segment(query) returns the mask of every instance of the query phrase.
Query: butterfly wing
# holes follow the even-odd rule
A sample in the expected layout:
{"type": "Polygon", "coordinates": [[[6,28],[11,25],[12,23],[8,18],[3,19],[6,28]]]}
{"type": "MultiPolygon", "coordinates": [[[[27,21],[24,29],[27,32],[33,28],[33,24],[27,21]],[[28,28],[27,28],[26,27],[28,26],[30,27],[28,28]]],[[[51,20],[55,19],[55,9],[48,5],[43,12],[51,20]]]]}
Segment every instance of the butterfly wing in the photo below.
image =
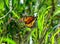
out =
{"type": "Polygon", "coordinates": [[[27,17],[25,17],[25,20],[24,20],[27,27],[32,27],[33,26],[35,21],[35,17],[31,16],[27,17]]]}
{"type": "Polygon", "coordinates": [[[35,21],[35,17],[31,16],[27,16],[23,18],[22,17],[20,21],[24,21],[26,26],[28,27],[32,27],[34,25],[35,21]]]}
{"type": "Polygon", "coordinates": [[[28,24],[25,25],[28,27],[33,27],[33,26],[35,22],[35,20],[34,20],[28,24]]]}
{"type": "Polygon", "coordinates": [[[31,16],[27,17],[25,17],[24,22],[27,24],[31,23],[35,18],[31,16]]]}

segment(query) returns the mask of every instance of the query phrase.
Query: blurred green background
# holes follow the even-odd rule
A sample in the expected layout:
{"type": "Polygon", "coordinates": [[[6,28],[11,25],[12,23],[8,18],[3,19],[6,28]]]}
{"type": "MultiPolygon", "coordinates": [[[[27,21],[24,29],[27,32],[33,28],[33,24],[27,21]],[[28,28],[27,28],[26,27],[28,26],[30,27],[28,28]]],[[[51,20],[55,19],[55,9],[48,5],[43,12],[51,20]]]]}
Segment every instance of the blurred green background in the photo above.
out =
{"type": "Polygon", "coordinates": [[[60,0],[0,0],[0,44],[4,44],[2,43],[9,44],[60,44],[60,0]],[[37,19],[38,20],[36,20],[34,25],[36,25],[34,27],[30,28],[24,25],[24,22],[19,22],[20,19],[24,16],[35,16],[36,14],[37,19]]]}

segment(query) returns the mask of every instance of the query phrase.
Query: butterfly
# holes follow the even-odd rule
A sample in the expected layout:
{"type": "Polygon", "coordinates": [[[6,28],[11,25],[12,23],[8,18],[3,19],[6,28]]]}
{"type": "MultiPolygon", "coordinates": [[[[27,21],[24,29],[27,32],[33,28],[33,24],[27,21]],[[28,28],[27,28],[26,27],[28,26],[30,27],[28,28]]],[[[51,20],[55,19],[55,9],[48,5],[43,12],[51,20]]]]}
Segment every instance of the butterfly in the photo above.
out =
{"type": "Polygon", "coordinates": [[[23,21],[27,27],[33,27],[36,20],[36,17],[32,16],[26,16],[22,18],[21,17],[20,22],[23,21]]]}

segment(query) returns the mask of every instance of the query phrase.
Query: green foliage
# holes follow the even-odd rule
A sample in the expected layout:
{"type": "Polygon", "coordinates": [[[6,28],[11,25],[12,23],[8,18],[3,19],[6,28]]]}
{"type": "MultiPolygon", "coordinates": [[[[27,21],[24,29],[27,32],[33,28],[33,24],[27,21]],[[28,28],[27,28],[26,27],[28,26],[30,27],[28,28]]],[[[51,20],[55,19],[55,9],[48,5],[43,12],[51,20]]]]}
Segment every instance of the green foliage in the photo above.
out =
{"type": "Polygon", "coordinates": [[[12,39],[8,38],[1,37],[0,40],[0,44],[2,44],[4,42],[8,42],[8,44],[16,44],[12,39]]]}
{"type": "Polygon", "coordinates": [[[59,36],[60,32],[60,26],[59,28],[60,24],[60,6],[57,5],[59,4],[55,2],[59,2],[57,0],[53,0],[53,3],[52,0],[47,1],[49,0],[23,0],[23,2],[22,4],[20,0],[0,0],[0,44],[2,44],[2,42],[7,42],[9,44],[17,44],[15,43],[20,44],[29,44],[31,42],[30,37],[32,37],[32,40],[33,44],[57,44],[55,43],[60,44],[60,34],[59,36]],[[31,28],[30,28],[26,26],[25,25],[24,21],[22,22],[20,22],[20,18],[26,16],[34,16],[35,12],[36,14],[37,12],[36,17],[37,21],[36,19],[34,26],[31,28]],[[10,6],[10,1],[13,1],[11,2],[12,6],[10,6]],[[11,7],[12,9],[10,12],[11,7]]]}

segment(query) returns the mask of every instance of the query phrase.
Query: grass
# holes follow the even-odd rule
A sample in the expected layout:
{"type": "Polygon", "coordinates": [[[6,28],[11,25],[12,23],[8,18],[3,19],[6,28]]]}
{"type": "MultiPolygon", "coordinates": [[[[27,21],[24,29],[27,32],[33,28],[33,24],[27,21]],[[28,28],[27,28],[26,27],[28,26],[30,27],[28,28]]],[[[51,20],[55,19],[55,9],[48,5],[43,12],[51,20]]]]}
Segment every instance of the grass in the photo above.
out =
{"type": "Polygon", "coordinates": [[[7,42],[7,44],[30,44],[31,40],[32,42],[32,44],[57,44],[55,43],[60,44],[60,38],[59,40],[60,36],[59,33],[60,35],[60,27],[59,26],[60,22],[59,18],[60,20],[60,14],[59,16],[60,12],[60,6],[56,6],[59,4],[55,3],[59,1],[54,0],[53,4],[54,3],[53,5],[52,3],[52,1],[51,0],[49,1],[41,0],[43,1],[37,0],[39,1],[33,0],[29,1],[31,0],[27,1],[29,0],[24,1],[23,5],[22,3],[21,5],[20,0],[16,1],[18,0],[12,0],[12,9],[9,13],[10,7],[10,5],[8,4],[10,4],[8,0],[1,0],[0,3],[1,3],[0,6],[0,44],[2,44],[2,42],[7,42]],[[26,13],[26,16],[34,16],[35,13],[38,13],[36,14],[37,18],[37,19],[35,23],[35,27],[31,28],[28,27],[24,25],[24,22],[19,22],[19,19],[25,15],[26,13]],[[53,11],[53,6],[54,6],[55,11],[53,11]]]}

